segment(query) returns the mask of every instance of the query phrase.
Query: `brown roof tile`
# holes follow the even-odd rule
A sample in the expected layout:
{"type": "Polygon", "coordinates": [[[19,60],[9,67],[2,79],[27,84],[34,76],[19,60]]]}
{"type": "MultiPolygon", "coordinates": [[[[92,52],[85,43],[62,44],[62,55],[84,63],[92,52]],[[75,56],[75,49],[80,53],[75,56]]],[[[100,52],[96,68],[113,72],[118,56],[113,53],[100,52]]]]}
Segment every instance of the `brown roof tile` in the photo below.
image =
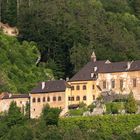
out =
{"type": "Polygon", "coordinates": [[[9,99],[22,98],[29,98],[29,94],[15,94],[7,93],[3,93],[3,95],[2,99],[9,99]]]}
{"type": "Polygon", "coordinates": [[[67,86],[68,86],[67,82],[63,80],[54,80],[56,81],[51,81],[45,82],[45,86],[43,90],[42,87],[42,82],[38,83],[38,85],[31,91],[32,95],[34,93],[46,93],[57,92],[61,92],[65,91],[66,87],[67,86]]]}
{"type": "Polygon", "coordinates": [[[94,62],[92,61],[88,63],[77,73],[69,80],[70,82],[73,81],[86,81],[94,79],[91,77],[91,73],[93,73],[94,69],[94,67],[97,67],[97,69],[96,73],[111,73],[120,72],[135,71],[139,71],[140,69],[140,60],[134,61],[131,62],[131,65],[129,69],[127,69],[127,66],[128,62],[126,61],[122,62],[118,62],[106,63],[108,61],[104,60],[106,61],[98,61],[94,62]]]}

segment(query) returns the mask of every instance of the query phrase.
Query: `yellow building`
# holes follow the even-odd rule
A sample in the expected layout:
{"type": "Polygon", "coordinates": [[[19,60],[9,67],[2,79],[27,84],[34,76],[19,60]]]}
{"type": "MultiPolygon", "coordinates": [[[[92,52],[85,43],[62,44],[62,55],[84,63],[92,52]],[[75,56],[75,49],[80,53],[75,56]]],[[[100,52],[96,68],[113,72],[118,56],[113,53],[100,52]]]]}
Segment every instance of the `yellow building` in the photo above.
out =
{"type": "Polygon", "coordinates": [[[71,92],[69,95],[69,104],[77,104],[77,103],[82,101],[86,103],[88,105],[92,103],[97,97],[101,95],[101,93],[109,93],[124,94],[128,94],[132,91],[136,100],[140,100],[140,60],[128,62],[110,62],[109,60],[101,61],[96,61],[96,56],[94,52],[93,53],[91,57],[91,61],[85,65],[82,69],[71,78],[68,83],[71,85],[71,92]]]}
{"type": "Polygon", "coordinates": [[[69,89],[70,86],[63,80],[54,80],[56,81],[51,81],[38,83],[38,85],[31,91],[30,96],[30,112],[31,118],[38,118],[41,114],[42,110],[44,106],[44,105],[49,104],[50,106],[55,108],[55,107],[63,109],[62,110],[62,115],[63,113],[63,112],[67,112],[67,104],[66,106],[67,101],[66,94],[64,93],[68,93],[69,89]]]}

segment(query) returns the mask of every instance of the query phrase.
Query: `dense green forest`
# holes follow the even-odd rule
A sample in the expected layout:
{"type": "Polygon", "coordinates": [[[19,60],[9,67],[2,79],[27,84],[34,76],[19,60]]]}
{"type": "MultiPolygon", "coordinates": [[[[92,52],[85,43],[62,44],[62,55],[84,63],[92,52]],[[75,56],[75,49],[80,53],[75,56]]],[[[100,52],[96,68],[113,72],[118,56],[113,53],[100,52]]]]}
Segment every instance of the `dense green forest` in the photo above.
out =
{"type": "Polygon", "coordinates": [[[2,6],[1,20],[5,23],[8,23],[13,26],[17,26],[19,28],[20,32],[19,40],[25,40],[32,41],[36,42],[41,53],[42,58],[41,61],[46,63],[49,68],[52,69],[55,76],[55,78],[63,78],[70,77],[84,65],[90,59],[90,55],[94,49],[96,53],[98,59],[110,59],[111,61],[115,61],[140,59],[140,0],[72,0],[17,0],[2,0],[1,6],[2,6]]]}
{"type": "Polygon", "coordinates": [[[51,70],[46,68],[45,66],[41,66],[37,67],[36,64],[36,62],[40,54],[34,42],[27,42],[25,41],[20,43],[15,37],[9,37],[0,33],[0,91],[4,91],[18,93],[26,93],[30,91],[33,87],[36,82],[45,81],[48,79],[54,78],[51,70]]]}

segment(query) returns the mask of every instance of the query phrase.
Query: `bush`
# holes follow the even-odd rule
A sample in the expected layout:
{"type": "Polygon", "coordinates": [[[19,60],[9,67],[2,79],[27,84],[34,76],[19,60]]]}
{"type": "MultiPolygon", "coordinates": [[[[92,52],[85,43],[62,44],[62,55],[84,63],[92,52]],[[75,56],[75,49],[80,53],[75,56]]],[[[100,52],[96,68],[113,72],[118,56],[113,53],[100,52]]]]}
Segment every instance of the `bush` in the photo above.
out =
{"type": "Polygon", "coordinates": [[[126,112],[131,114],[132,113],[136,113],[137,109],[137,104],[133,96],[133,93],[131,92],[128,97],[128,99],[125,106],[126,112]]]}
{"type": "Polygon", "coordinates": [[[106,113],[111,114],[109,113],[114,114],[118,114],[119,112],[120,111],[124,109],[124,103],[122,102],[113,102],[111,103],[107,103],[106,106],[106,113]]]}
{"type": "Polygon", "coordinates": [[[82,108],[78,108],[80,109],[70,109],[69,111],[69,115],[72,116],[82,116],[83,114],[86,110],[82,108]]]}
{"type": "Polygon", "coordinates": [[[45,124],[48,125],[57,125],[58,124],[59,116],[59,115],[61,111],[61,109],[57,108],[49,108],[51,107],[47,104],[43,109],[42,112],[42,116],[41,117],[44,122],[45,120],[45,124]]]}

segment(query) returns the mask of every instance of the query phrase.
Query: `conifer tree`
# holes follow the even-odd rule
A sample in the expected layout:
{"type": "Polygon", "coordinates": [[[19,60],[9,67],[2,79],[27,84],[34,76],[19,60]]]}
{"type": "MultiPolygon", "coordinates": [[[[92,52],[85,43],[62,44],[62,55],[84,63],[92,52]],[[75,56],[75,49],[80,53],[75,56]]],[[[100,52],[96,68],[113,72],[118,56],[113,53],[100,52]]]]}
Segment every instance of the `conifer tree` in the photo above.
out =
{"type": "Polygon", "coordinates": [[[126,103],[126,112],[132,114],[132,113],[136,113],[137,109],[137,105],[133,95],[133,92],[131,91],[128,97],[128,99],[126,103]]]}

